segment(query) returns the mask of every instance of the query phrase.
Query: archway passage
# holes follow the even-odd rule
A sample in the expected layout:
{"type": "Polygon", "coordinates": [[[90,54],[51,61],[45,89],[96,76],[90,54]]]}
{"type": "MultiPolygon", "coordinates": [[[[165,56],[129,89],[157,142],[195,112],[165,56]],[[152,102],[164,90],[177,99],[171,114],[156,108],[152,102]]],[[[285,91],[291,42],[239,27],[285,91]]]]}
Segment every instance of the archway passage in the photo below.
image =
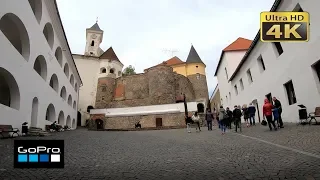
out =
{"type": "Polygon", "coordinates": [[[61,47],[57,47],[56,52],[55,50],[55,55],[56,59],[61,67],[62,67],[62,52],[61,47]]]}
{"type": "Polygon", "coordinates": [[[41,55],[39,55],[36,59],[34,63],[34,69],[45,81],[47,77],[47,64],[45,58],[41,55]]]}
{"type": "Polygon", "coordinates": [[[77,117],[77,126],[81,126],[81,114],[78,110],[77,117]]]}
{"type": "Polygon", "coordinates": [[[54,33],[52,25],[48,22],[48,24],[47,22],[43,30],[43,33],[51,49],[53,48],[54,40],[54,33]]]}
{"type": "Polygon", "coordinates": [[[5,69],[0,67],[0,104],[19,110],[20,108],[20,91],[17,83],[15,79],[11,73],[5,69]]]}
{"type": "Polygon", "coordinates": [[[76,125],[75,120],[74,118],[72,121],[72,128],[75,129],[76,129],[76,125]]]}
{"type": "Polygon", "coordinates": [[[73,104],[73,109],[76,110],[76,101],[74,101],[73,104]]]}
{"type": "Polygon", "coordinates": [[[33,12],[38,22],[39,23],[40,23],[42,15],[42,1],[40,0],[28,0],[32,9],[33,12]]]}
{"type": "Polygon", "coordinates": [[[63,127],[65,124],[65,119],[63,111],[60,111],[58,118],[58,124],[62,125],[63,127]]]}
{"type": "Polygon", "coordinates": [[[66,90],[67,89],[63,86],[60,92],[60,97],[62,97],[65,101],[67,96],[66,90]]]}
{"type": "Polygon", "coordinates": [[[66,124],[70,129],[72,126],[72,124],[70,116],[69,115],[67,117],[66,124]]]}
{"type": "Polygon", "coordinates": [[[71,74],[70,79],[70,83],[72,86],[73,88],[74,86],[74,78],[73,74],[71,74]]]}
{"type": "Polygon", "coordinates": [[[114,69],[110,69],[109,73],[110,72],[112,74],[114,74],[115,70],[114,69]]]}
{"type": "Polygon", "coordinates": [[[69,77],[69,67],[67,63],[66,63],[64,67],[64,72],[67,77],[69,77]]]}
{"type": "Polygon", "coordinates": [[[72,105],[72,96],[70,94],[68,97],[68,103],[71,107],[72,105]]]}
{"type": "Polygon", "coordinates": [[[32,102],[32,106],[31,121],[31,127],[37,127],[37,123],[38,111],[39,102],[37,97],[35,97],[32,102]]]}
{"type": "Polygon", "coordinates": [[[96,119],[95,122],[96,120],[97,130],[103,130],[104,128],[103,129],[104,125],[103,127],[103,121],[100,119],[96,119]]]}
{"type": "Polygon", "coordinates": [[[51,76],[50,82],[50,86],[58,93],[59,92],[58,88],[59,90],[59,85],[57,76],[54,74],[51,76]]]}
{"type": "Polygon", "coordinates": [[[197,105],[197,109],[198,113],[204,113],[204,105],[202,103],[198,103],[197,105]]]}
{"type": "Polygon", "coordinates": [[[6,13],[0,20],[0,29],[2,32],[11,43],[16,50],[23,56],[25,60],[29,61],[30,51],[30,42],[28,34],[26,29],[22,21],[15,15],[11,13],[6,13]]]}
{"type": "Polygon", "coordinates": [[[75,87],[74,88],[77,93],[78,90],[78,85],[79,84],[75,83],[75,87]]]}
{"type": "Polygon", "coordinates": [[[49,121],[54,122],[56,118],[55,108],[54,108],[53,104],[49,104],[48,108],[47,106],[46,115],[46,120],[49,121]]]}

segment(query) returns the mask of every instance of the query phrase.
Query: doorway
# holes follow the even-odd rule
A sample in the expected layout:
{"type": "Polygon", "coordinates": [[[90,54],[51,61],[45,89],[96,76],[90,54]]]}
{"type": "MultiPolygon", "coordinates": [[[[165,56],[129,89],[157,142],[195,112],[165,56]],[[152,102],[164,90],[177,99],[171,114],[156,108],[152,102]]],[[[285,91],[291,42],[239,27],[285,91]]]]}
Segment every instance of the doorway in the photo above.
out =
{"type": "Polygon", "coordinates": [[[156,118],[156,127],[162,127],[162,118],[156,118]]]}
{"type": "Polygon", "coordinates": [[[31,127],[37,127],[37,123],[38,109],[39,101],[38,103],[38,99],[39,98],[35,97],[32,102],[32,106],[31,121],[31,127]]]}
{"type": "MultiPolygon", "coordinates": [[[[260,115],[259,106],[257,98],[256,100],[255,98],[252,102],[256,109],[258,117],[259,123],[261,122],[260,115]]],[[[255,119],[256,119],[256,118],[255,117],[255,119]]]]}
{"type": "Polygon", "coordinates": [[[80,127],[81,125],[81,114],[78,110],[77,117],[77,126],[80,127]]]}
{"type": "Polygon", "coordinates": [[[97,130],[101,130],[104,129],[103,126],[103,121],[100,119],[98,119],[96,120],[97,130]]]}

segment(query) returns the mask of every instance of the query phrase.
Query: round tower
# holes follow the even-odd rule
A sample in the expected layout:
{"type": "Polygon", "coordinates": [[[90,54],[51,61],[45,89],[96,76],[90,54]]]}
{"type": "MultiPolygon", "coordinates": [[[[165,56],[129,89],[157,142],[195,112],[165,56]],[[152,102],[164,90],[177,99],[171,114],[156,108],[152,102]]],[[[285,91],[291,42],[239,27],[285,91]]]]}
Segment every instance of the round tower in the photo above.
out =
{"type": "Polygon", "coordinates": [[[168,104],[175,103],[176,98],[175,95],[175,77],[173,72],[173,68],[168,66],[162,65],[158,66],[156,66],[152,68],[148,69],[147,73],[149,86],[149,93],[150,103],[151,105],[164,104],[168,104]]]}
{"type": "Polygon", "coordinates": [[[188,56],[188,57],[186,61],[186,65],[187,77],[190,81],[192,83],[195,95],[195,100],[198,102],[202,102],[205,107],[209,98],[208,93],[208,89],[205,70],[206,66],[201,59],[193,46],[192,45],[188,56]]]}

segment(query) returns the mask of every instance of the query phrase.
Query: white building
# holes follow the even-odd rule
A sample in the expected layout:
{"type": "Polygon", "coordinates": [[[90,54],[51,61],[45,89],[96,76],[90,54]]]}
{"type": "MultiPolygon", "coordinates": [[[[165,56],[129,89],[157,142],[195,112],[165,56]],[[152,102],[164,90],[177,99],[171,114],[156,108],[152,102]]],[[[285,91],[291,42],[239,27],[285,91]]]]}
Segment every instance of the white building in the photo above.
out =
{"type": "Polygon", "coordinates": [[[259,32],[247,51],[238,58],[222,59],[216,73],[219,82],[220,92],[224,102],[228,106],[232,106],[236,104],[247,104],[257,99],[260,112],[260,117],[262,120],[262,108],[263,102],[266,96],[269,98],[276,97],[281,101],[283,109],[282,115],[284,122],[295,122],[299,120],[298,111],[299,107],[296,105],[303,104],[307,107],[308,112],[313,112],[317,106],[320,106],[320,65],[319,61],[320,57],[320,21],[317,20],[320,16],[318,9],[320,2],[311,0],[293,0],[289,1],[283,0],[276,0],[271,11],[305,11],[310,13],[310,38],[309,42],[293,43],[286,42],[280,43],[264,43],[259,40],[259,32]],[[236,69],[227,78],[224,70],[228,65],[230,61],[240,62],[236,69]]]}
{"type": "Polygon", "coordinates": [[[77,124],[78,89],[82,82],[76,67],[66,38],[57,7],[56,1],[38,0],[2,0],[0,3],[0,50],[1,57],[0,66],[0,112],[1,115],[0,124],[5,125],[11,125],[16,128],[21,128],[22,122],[29,122],[30,127],[36,127],[43,128],[55,121],[62,125],[68,125],[69,127],[76,128],[77,124]]]}
{"type": "Polygon", "coordinates": [[[79,105],[78,109],[81,114],[81,125],[85,125],[85,120],[90,118],[90,116],[86,109],[90,106],[94,107],[95,105],[98,80],[101,77],[111,76],[116,78],[122,76],[122,71],[123,65],[118,58],[114,51],[112,47],[104,52],[100,47],[100,45],[103,39],[103,31],[96,22],[91,28],[86,29],[86,45],[84,55],[72,54],[84,84],[80,89],[79,100],[79,105]]]}

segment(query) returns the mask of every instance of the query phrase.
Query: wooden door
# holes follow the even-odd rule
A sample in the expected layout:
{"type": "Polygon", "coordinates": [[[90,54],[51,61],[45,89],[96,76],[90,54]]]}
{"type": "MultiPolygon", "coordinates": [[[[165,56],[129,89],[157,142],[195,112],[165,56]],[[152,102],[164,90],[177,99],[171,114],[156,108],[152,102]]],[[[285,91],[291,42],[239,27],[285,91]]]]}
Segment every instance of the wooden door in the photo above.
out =
{"type": "Polygon", "coordinates": [[[156,127],[161,127],[162,125],[162,118],[156,118],[156,127]]]}

